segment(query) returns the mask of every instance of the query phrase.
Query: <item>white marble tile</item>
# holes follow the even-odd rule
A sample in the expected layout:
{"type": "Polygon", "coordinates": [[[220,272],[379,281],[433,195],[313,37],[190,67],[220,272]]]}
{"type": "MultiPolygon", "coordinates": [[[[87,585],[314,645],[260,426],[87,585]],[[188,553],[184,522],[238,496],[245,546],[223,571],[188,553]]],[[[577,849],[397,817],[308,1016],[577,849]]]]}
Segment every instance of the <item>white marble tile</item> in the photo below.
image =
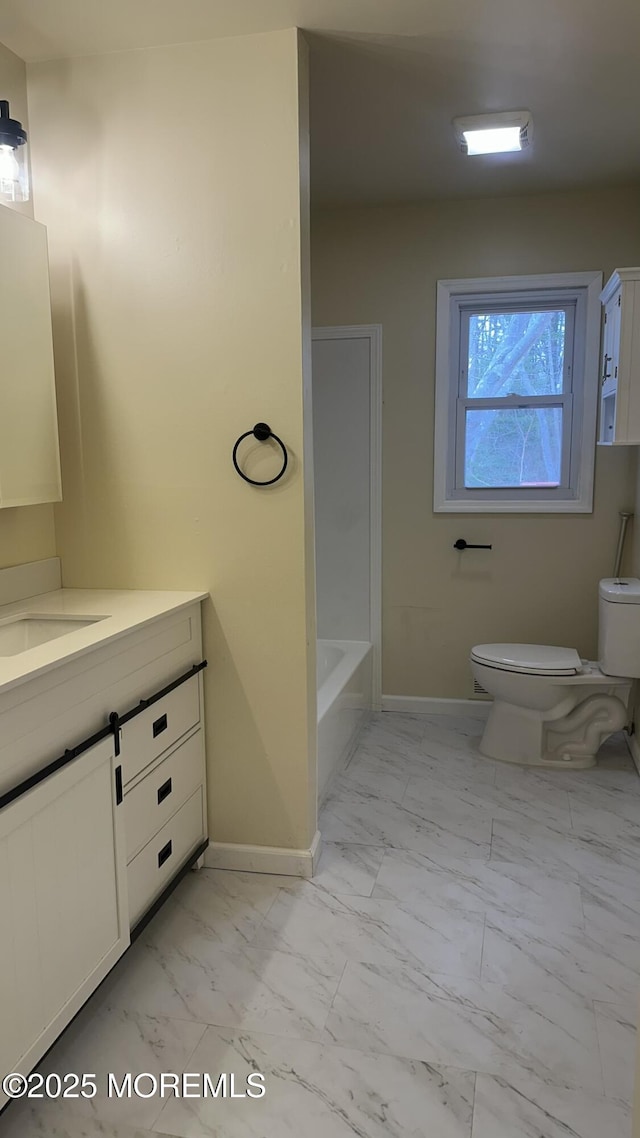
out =
{"type": "MultiPolygon", "coordinates": [[[[156,1015],[146,1015],[130,1008],[111,1008],[91,1000],[42,1062],[40,1069],[44,1075],[53,1072],[62,1076],[70,1072],[95,1074],[98,1093],[94,1098],[67,1100],[70,1113],[111,1124],[151,1129],[163,1103],[159,1098],[109,1097],[107,1091],[110,1072],[120,1081],[127,1073],[135,1075],[144,1071],[156,1076],[163,1072],[183,1072],[206,1028],[204,1024],[156,1015]]],[[[51,1103],[54,1120],[60,1104],[53,1099],[51,1103]]]]}
{"type": "Polygon", "coordinates": [[[633,1071],[635,1010],[640,982],[640,782],[619,738],[604,746],[596,768],[585,772],[525,769],[491,762],[477,754],[483,724],[475,718],[375,715],[322,813],[324,853],[314,881],[207,870],[185,880],[46,1060],[65,1070],[242,1071],[265,1068],[268,1089],[265,1100],[188,1100],[112,1103],[76,1104],[13,1105],[0,1119],[0,1138],[210,1138],[285,1138],[303,1133],[311,1138],[470,1138],[473,1074],[478,1075],[472,1138],[626,1138],[633,1071]],[[482,979],[479,971],[486,914],[482,979]]]}
{"type": "Polygon", "coordinates": [[[629,1103],[633,1102],[636,1055],[636,1012],[637,1000],[631,1000],[623,1006],[600,1002],[594,1004],[606,1095],[629,1103]]]}
{"type": "Polygon", "coordinates": [[[342,789],[354,788],[370,794],[374,794],[388,801],[402,802],[409,778],[408,764],[405,760],[393,761],[388,755],[380,756],[358,750],[354,755],[351,762],[342,774],[332,782],[329,797],[339,799],[342,789]]]}
{"type": "Polygon", "coordinates": [[[569,792],[573,828],[583,834],[608,835],[617,840],[637,840],[640,836],[640,779],[634,779],[633,788],[622,786],[608,786],[588,784],[569,792]]]}
{"type": "Polygon", "coordinates": [[[549,922],[582,929],[584,920],[579,886],[529,867],[479,859],[429,858],[410,851],[386,849],[373,894],[375,898],[400,901],[404,908],[421,907],[434,903],[442,907],[476,913],[497,912],[516,918],[525,913],[542,924],[549,922]]]}
{"type": "Polygon", "coordinates": [[[425,717],[425,728],[421,742],[421,750],[427,754],[438,754],[440,747],[453,756],[466,756],[472,763],[483,764],[486,770],[495,773],[496,762],[482,756],[479,750],[479,746],[484,728],[484,721],[470,719],[465,721],[446,716],[425,717]],[[464,723],[464,730],[455,729],[455,722],[464,723]]]}
{"type": "Polygon", "coordinates": [[[390,844],[388,835],[398,828],[402,816],[402,811],[397,808],[399,804],[387,800],[356,786],[347,786],[342,781],[338,788],[326,800],[319,817],[319,827],[325,841],[384,846],[390,844]]]}
{"type": "Polygon", "coordinates": [[[561,790],[541,792],[536,795],[519,794],[513,790],[484,783],[463,784],[459,779],[456,786],[425,777],[412,777],[409,782],[403,802],[429,820],[453,817],[478,823],[483,819],[500,819],[517,823],[521,818],[525,820],[535,820],[563,829],[571,829],[572,817],[567,792],[561,790]]]}
{"type": "Polygon", "coordinates": [[[238,1034],[211,1028],[206,1034],[191,1061],[193,1071],[234,1072],[237,1086],[243,1089],[250,1071],[265,1074],[266,1095],[261,1099],[227,1100],[218,1099],[176,1100],[167,1103],[157,1125],[182,1138],[305,1138],[417,1138],[427,1134],[439,1138],[470,1138],[474,1083],[474,1075],[464,1071],[437,1069],[420,1062],[318,1044],[295,1042],[271,1036],[238,1034]]]}
{"type": "Polygon", "coordinates": [[[577,882],[587,881],[594,876],[606,876],[610,873],[619,873],[621,869],[640,871],[640,845],[619,842],[609,836],[582,835],[574,831],[563,831],[553,826],[521,819],[512,821],[497,819],[493,821],[493,833],[490,858],[534,867],[577,882]]]}
{"type": "Polygon", "coordinates": [[[606,874],[594,875],[584,879],[581,886],[582,903],[585,916],[585,926],[590,934],[595,937],[630,937],[634,939],[640,937],[640,891],[638,887],[638,872],[625,867],[612,866],[607,869],[606,874]]]}
{"type": "Polygon", "coordinates": [[[472,1137],[477,1138],[631,1138],[631,1114],[625,1104],[578,1090],[567,1089],[529,1078],[511,1077],[502,1078],[477,1075],[472,1137]]]}
{"type": "Polygon", "coordinates": [[[337,897],[307,886],[294,891],[283,890],[267,915],[255,943],[265,949],[289,952],[310,960],[320,960],[326,972],[341,971],[347,960],[367,961],[391,968],[402,965],[464,976],[480,976],[484,921],[482,914],[448,910],[431,903],[409,910],[391,901],[345,896],[337,897]]]}
{"type": "Polygon", "coordinates": [[[105,994],[107,1005],[222,1026],[231,1026],[314,1039],[319,1038],[338,984],[341,970],[328,969],[320,958],[306,959],[285,953],[252,947],[225,950],[203,937],[168,940],[156,934],[146,942],[138,942],[129,956],[129,960],[105,994]]]}
{"type": "Polygon", "coordinates": [[[463,751],[448,744],[434,743],[418,759],[414,759],[406,771],[411,777],[431,780],[445,788],[449,787],[454,791],[477,788],[481,791],[485,786],[494,786],[496,774],[495,764],[490,761],[463,751]]]}
{"type": "Polygon", "coordinates": [[[372,965],[349,963],[346,968],[324,1031],[326,1039],[340,1045],[401,1055],[440,1065],[461,1067],[492,1074],[527,1073],[558,1084],[603,1093],[601,1068],[593,1009],[567,993],[538,991],[515,995],[501,985],[449,976],[427,975],[408,969],[383,970],[372,965]]]}
{"type": "Polygon", "coordinates": [[[186,875],[144,936],[146,940],[156,932],[165,939],[188,941],[191,937],[203,938],[224,948],[233,948],[251,943],[265,916],[279,892],[281,878],[265,874],[207,869],[186,875]]]}
{"type": "Polygon", "coordinates": [[[323,842],[320,860],[313,882],[314,886],[336,895],[346,894],[367,897],[371,895],[385,851],[384,847],[360,845],[353,843],[341,843],[323,842]]]}
{"type": "Polygon", "coordinates": [[[398,769],[400,765],[410,764],[414,761],[419,761],[421,756],[421,743],[424,727],[421,716],[409,717],[383,712],[379,717],[374,716],[369,724],[363,729],[350,764],[356,756],[373,758],[388,764],[391,769],[398,769]]]}
{"type": "Polygon", "coordinates": [[[342,787],[339,795],[328,800],[322,812],[319,825],[325,840],[389,846],[414,850],[430,855],[438,852],[460,857],[487,857],[490,851],[491,819],[487,817],[470,822],[468,832],[461,831],[461,827],[456,825],[456,810],[439,824],[425,820],[407,803],[401,804],[369,794],[356,788],[350,789],[342,787]],[[451,819],[453,828],[447,829],[445,824],[451,819]]]}
{"type": "Polygon", "coordinates": [[[622,937],[594,938],[582,929],[568,928],[552,922],[543,924],[528,918],[515,918],[493,914],[486,919],[481,978],[507,986],[511,991],[525,993],[541,990],[567,992],[585,1000],[635,1001],[640,993],[640,941],[622,937]]]}
{"type": "Polygon", "coordinates": [[[434,755],[405,747],[402,753],[387,751],[372,744],[366,749],[358,748],[345,772],[347,778],[358,782],[364,789],[377,790],[380,795],[401,803],[410,778],[423,778],[434,781],[436,785],[453,788],[474,788],[478,783],[482,786],[493,783],[494,773],[483,760],[474,760],[467,754],[458,753],[442,745],[434,746],[434,755]]]}
{"type": "Polygon", "coordinates": [[[37,1104],[20,1101],[13,1104],[0,1118],[0,1135],[4,1138],[175,1138],[175,1136],[163,1134],[158,1131],[103,1121],[95,1117],[87,1117],[75,1114],[68,1104],[54,1101],[48,1101],[37,1104]]]}
{"type": "Polygon", "coordinates": [[[482,735],[486,721],[486,715],[479,709],[477,716],[447,715],[447,714],[428,716],[424,716],[424,728],[422,740],[426,745],[430,742],[450,739],[459,745],[465,744],[476,750],[478,742],[482,735]]]}
{"type": "Polygon", "coordinates": [[[471,839],[479,843],[490,841],[492,816],[476,793],[460,790],[453,793],[449,787],[443,787],[431,781],[415,778],[410,780],[402,805],[414,815],[432,825],[436,825],[453,837],[471,839]]]}
{"type": "Polygon", "coordinates": [[[424,736],[425,726],[425,717],[419,714],[388,712],[377,712],[372,714],[370,721],[363,731],[361,738],[364,744],[370,738],[380,739],[385,737],[410,742],[420,742],[424,736]]]}
{"type": "Polygon", "coordinates": [[[390,780],[393,776],[405,785],[412,771],[420,772],[423,760],[419,744],[400,740],[390,740],[383,736],[378,742],[374,736],[365,742],[360,741],[344,771],[351,774],[361,768],[387,776],[388,781],[386,785],[388,789],[395,790],[390,780]]]}
{"type": "Polygon", "coordinates": [[[546,790],[560,788],[569,792],[579,793],[600,787],[607,789],[615,788],[636,790],[639,779],[633,763],[629,766],[613,766],[604,764],[583,770],[574,769],[526,767],[516,764],[500,763],[496,765],[496,784],[508,788],[521,788],[535,794],[540,787],[546,790]]]}

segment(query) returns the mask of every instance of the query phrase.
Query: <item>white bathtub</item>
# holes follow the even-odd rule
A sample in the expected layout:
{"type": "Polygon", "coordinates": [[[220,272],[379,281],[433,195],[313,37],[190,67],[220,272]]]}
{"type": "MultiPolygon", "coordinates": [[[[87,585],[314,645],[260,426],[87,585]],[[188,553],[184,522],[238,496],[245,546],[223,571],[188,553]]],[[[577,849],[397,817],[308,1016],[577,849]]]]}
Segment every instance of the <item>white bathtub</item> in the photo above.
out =
{"type": "Polygon", "coordinates": [[[345,764],[363,726],[370,716],[372,701],[372,645],[367,642],[318,640],[318,657],[317,671],[318,681],[318,801],[322,801],[334,776],[345,764]]]}

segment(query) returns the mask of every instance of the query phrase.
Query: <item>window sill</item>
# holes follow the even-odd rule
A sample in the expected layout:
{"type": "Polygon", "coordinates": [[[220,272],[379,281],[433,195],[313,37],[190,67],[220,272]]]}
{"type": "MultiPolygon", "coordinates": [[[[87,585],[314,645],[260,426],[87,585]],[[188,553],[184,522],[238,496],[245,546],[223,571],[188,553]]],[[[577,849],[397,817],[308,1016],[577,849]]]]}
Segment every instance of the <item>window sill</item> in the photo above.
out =
{"type": "Polygon", "coordinates": [[[533,513],[541,514],[574,513],[593,513],[593,508],[592,500],[586,501],[580,499],[548,501],[532,500],[525,501],[507,500],[493,502],[487,501],[474,501],[466,499],[446,499],[442,501],[434,501],[434,513],[441,513],[487,514],[510,513],[524,514],[533,513]]]}

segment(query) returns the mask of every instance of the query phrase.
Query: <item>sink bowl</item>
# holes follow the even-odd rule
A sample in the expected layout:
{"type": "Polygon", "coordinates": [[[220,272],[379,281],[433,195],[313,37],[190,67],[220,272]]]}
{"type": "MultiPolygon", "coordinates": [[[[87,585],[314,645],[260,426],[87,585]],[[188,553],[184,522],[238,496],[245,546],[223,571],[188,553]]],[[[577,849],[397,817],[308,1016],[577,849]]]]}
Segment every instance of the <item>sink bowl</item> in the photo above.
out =
{"type": "Polygon", "coordinates": [[[104,618],[82,618],[21,613],[0,622],[0,657],[15,655],[93,624],[104,618]]]}

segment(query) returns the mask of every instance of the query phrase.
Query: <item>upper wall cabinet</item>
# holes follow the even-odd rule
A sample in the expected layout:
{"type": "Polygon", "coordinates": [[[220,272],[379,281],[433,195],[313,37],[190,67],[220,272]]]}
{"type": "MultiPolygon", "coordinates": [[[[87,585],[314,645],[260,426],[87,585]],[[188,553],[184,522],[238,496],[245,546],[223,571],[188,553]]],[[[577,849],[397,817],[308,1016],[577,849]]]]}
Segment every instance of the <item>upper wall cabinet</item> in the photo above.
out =
{"type": "Polygon", "coordinates": [[[61,497],[61,484],[52,341],[52,331],[46,230],[44,226],[0,204],[0,508],[59,501],[61,497]]]}
{"type": "Polygon", "coordinates": [[[640,445],[640,267],[615,270],[600,295],[604,309],[604,324],[601,381],[601,409],[599,442],[604,445],[623,444],[640,445]]]}

